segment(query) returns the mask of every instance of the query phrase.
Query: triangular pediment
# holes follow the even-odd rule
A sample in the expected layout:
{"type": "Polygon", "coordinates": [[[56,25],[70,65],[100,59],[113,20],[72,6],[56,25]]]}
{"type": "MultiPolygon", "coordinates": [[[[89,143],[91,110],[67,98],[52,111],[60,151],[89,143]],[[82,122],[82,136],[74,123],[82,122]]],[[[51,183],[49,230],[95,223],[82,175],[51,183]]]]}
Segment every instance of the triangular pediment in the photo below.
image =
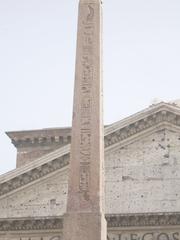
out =
{"type": "Polygon", "coordinates": [[[25,165],[21,167],[0,176],[0,197],[6,194],[6,195],[10,192],[15,191],[25,186],[26,185],[32,184],[37,181],[41,178],[45,177],[60,169],[62,169],[66,167],[69,163],[69,161],[70,145],[67,145],[40,158],[36,161],[25,165]]]}
{"type": "Polygon", "coordinates": [[[60,216],[64,214],[66,210],[66,203],[68,186],[67,182],[67,168],[63,168],[50,173],[43,177],[38,180],[34,181],[4,195],[0,199],[0,215],[3,219],[11,217],[11,218],[34,217],[43,217],[60,216]]]}
{"type": "Polygon", "coordinates": [[[148,108],[129,117],[115,123],[109,126],[105,131],[105,147],[107,148],[112,146],[120,142],[124,142],[126,139],[130,139],[132,137],[136,137],[140,134],[147,131],[151,131],[151,129],[155,129],[164,125],[164,127],[170,126],[172,127],[174,126],[177,130],[180,126],[180,109],[177,105],[162,102],[156,105],[153,105],[148,108]]]}
{"type": "MultiPolygon", "coordinates": [[[[119,144],[123,145],[136,140],[141,137],[150,134],[155,131],[163,129],[167,129],[175,131],[175,132],[180,131],[180,108],[174,104],[171,104],[162,102],[156,105],[153,105],[148,108],[129,117],[110,125],[105,128],[105,151],[109,151],[110,149],[115,147],[119,145],[119,144]]],[[[1,176],[0,179],[0,197],[10,192],[15,191],[40,179],[56,171],[65,167],[69,164],[70,144],[68,144],[48,154],[47,154],[33,162],[25,165],[10,172],[1,176]]],[[[17,140],[18,134],[16,132],[8,134],[14,142],[13,136],[17,140]]]]}

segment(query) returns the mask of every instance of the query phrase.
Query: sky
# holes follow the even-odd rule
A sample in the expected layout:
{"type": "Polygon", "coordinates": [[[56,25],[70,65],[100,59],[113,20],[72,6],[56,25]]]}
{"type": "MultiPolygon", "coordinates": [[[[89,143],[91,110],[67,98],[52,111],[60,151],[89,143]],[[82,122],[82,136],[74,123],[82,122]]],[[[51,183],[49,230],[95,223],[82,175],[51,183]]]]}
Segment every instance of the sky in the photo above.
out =
{"type": "MultiPolygon", "coordinates": [[[[9,131],[71,126],[75,62],[78,0],[0,0],[0,129],[0,175],[15,168],[16,158],[16,150],[4,132],[9,131]]],[[[148,107],[155,98],[165,101],[180,99],[180,0],[103,0],[103,50],[104,86],[104,124],[112,123],[148,107]]]]}

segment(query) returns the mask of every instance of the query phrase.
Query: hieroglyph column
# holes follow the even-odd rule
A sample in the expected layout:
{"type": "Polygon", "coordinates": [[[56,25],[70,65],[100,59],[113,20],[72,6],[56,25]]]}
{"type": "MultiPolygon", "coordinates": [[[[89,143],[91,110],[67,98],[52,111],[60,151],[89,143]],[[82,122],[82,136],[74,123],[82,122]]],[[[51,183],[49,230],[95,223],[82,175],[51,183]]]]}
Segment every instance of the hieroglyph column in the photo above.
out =
{"type": "Polygon", "coordinates": [[[103,122],[102,93],[102,28],[101,24],[102,14],[102,2],[99,0],[80,0],[79,7],[78,32],[77,39],[76,67],[75,80],[73,114],[71,152],[71,156],[69,174],[67,208],[67,212],[64,217],[64,240],[106,240],[106,223],[104,215],[104,141],[103,122]]]}

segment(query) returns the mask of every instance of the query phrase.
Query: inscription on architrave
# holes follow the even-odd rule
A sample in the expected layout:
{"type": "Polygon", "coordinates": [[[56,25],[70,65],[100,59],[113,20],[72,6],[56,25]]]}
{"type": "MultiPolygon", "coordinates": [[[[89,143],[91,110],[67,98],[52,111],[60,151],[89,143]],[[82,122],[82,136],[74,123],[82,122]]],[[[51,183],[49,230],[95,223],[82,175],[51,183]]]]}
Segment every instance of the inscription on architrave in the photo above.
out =
{"type": "Polygon", "coordinates": [[[140,232],[136,232],[136,231],[129,230],[129,232],[124,232],[117,234],[119,233],[114,234],[112,233],[108,233],[108,240],[180,240],[180,230],[175,229],[173,230],[156,230],[151,229],[144,231],[140,232]]]}
{"type": "Polygon", "coordinates": [[[21,237],[14,235],[16,234],[12,234],[12,236],[10,235],[9,234],[7,238],[3,236],[2,238],[0,235],[0,240],[62,240],[62,237],[61,236],[57,236],[57,235],[52,237],[52,234],[51,237],[49,236],[43,236],[40,234],[38,235],[37,233],[37,236],[34,236],[34,233],[33,236],[30,234],[23,234],[25,235],[21,237]]]}

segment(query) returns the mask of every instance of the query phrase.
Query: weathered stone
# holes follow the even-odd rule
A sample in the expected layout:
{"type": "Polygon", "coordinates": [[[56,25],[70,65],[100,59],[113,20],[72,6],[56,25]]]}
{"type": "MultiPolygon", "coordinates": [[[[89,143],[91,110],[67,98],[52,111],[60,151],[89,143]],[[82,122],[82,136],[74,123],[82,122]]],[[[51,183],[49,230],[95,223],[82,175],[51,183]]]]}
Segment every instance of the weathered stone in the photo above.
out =
{"type": "MultiPolygon", "coordinates": [[[[71,164],[68,170],[70,151],[71,129],[48,129],[7,133],[18,150],[17,157],[17,169],[4,175],[0,176],[0,240],[93,240],[106,239],[106,222],[104,217],[103,196],[103,137],[101,113],[102,109],[100,93],[101,89],[101,66],[100,1],[94,0],[80,0],[80,10],[78,35],[74,114],[73,123],[71,164]],[[68,175],[70,171],[69,192],[68,197],[68,175]],[[66,206],[68,211],[65,216],[66,206]],[[81,91],[77,94],[77,88],[81,91]]],[[[105,132],[105,183],[105,193],[106,203],[105,210],[108,227],[108,240],[180,240],[180,108],[174,104],[161,102],[123,120],[106,127],[105,132]]]]}
{"type": "Polygon", "coordinates": [[[55,150],[69,143],[70,143],[71,137],[71,128],[52,128],[48,129],[44,129],[34,130],[25,131],[9,132],[5,133],[11,138],[12,142],[17,149],[17,153],[16,166],[20,167],[31,162],[32,162],[38,158],[55,150]]]}
{"type": "Polygon", "coordinates": [[[72,131],[71,152],[70,169],[69,176],[67,208],[67,213],[64,217],[64,240],[105,240],[107,232],[106,229],[106,221],[104,217],[104,174],[103,170],[104,158],[104,144],[103,123],[102,119],[103,115],[102,106],[102,88],[101,43],[101,1],[97,0],[80,0],[79,7],[78,35],[77,42],[77,49],[76,72],[75,80],[74,101],[72,131]]]}

